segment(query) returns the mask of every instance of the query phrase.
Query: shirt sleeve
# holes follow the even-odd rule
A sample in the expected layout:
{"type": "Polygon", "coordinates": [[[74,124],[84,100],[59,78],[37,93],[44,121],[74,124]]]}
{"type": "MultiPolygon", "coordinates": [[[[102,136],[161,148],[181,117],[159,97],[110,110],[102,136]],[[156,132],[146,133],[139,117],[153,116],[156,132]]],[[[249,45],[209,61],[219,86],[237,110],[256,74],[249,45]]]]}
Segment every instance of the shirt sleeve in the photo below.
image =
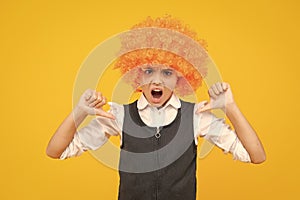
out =
{"type": "Polygon", "coordinates": [[[243,162],[251,162],[250,157],[248,153],[237,136],[235,132],[231,129],[229,125],[226,124],[224,119],[218,118],[213,114],[209,111],[203,112],[196,115],[196,110],[203,105],[203,102],[199,102],[201,103],[195,105],[194,112],[194,128],[195,138],[202,137],[222,149],[223,149],[224,153],[230,153],[233,155],[233,159],[242,161],[243,162]]]}
{"type": "Polygon", "coordinates": [[[106,143],[110,136],[119,136],[122,131],[123,122],[124,114],[124,109],[123,105],[121,105],[114,103],[110,103],[110,109],[108,112],[112,113],[117,119],[113,120],[105,117],[98,116],[93,119],[88,125],[82,128],[76,132],[73,139],[69,145],[65,150],[60,157],[60,159],[64,159],[72,157],[81,155],[84,151],[91,150],[96,150],[102,146],[106,143]]]}

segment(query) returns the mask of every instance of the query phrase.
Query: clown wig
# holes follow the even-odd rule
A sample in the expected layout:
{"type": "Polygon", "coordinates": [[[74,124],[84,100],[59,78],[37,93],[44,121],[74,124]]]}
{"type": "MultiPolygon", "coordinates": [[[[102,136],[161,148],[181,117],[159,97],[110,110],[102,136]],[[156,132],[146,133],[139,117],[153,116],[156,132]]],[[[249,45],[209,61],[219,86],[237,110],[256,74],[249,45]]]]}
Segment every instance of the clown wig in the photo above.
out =
{"type": "Polygon", "coordinates": [[[181,76],[174,91],[179,95],[182,96],[188,95],[196,91],[199,86],[201,86],[203,78],[207,73],[206,61],[208,57],[207,50],[207,44],[203,39],[199,39],[196,33],[190,29],[188,25],[184,25],[178,20],[168,15],[165,16],[154,19],[150,17],[140,23],[133,26],[131,30],[122,36],[121,41],[120,55],[115,64],[114,68],[119,69],[124,76],[126,81],[130,83],[135,89],[139,87],[139,67],[146,65],[164,65],[172,68],[178,72],[181,76]]]}

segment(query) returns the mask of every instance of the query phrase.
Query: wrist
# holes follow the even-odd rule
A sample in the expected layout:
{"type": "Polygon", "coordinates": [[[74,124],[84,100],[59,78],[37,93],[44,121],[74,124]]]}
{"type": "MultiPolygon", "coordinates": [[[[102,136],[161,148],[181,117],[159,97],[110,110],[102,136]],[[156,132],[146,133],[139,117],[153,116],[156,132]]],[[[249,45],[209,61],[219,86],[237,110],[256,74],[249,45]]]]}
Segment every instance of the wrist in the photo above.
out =
{"type": "Polygon", "coordinates": [[[77,105],[73,110],[73,117],[74,121],[76,124],[80,124],[88,115],[88,113],[83,109],[79,106],[77,105]]]}
{"type": "Polygon", "coordinates": [[[238,108],[237,104],[234,102],[227,104],[223,110],[226,114],[228,114],[236,111],[238,108]]]}

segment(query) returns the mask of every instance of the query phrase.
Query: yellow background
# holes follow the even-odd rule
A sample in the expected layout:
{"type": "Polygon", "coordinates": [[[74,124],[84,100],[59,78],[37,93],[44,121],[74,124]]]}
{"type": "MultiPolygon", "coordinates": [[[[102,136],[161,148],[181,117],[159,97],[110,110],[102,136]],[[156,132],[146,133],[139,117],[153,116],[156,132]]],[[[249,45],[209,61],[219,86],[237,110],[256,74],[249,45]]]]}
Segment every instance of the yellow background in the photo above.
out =
{"type": "Polygon", "coordinates": [[[259,134],[267,153],[267,161],[260,165],[245,164],[233,161],[230,155],[225,155],[219,150],[215,148],[207,158],[198,161],[198,199],[299,199],[299,184],[300,180],[299,165],[299,114],[300,108],[299,85],[300,73],[299,66],[300,23],[299,4],[297,0],[254,0],[250,1],[230,0],[194,0],[174,1],[170,0],[134,1],[37,1],[7,1],[0,3],[0,49],[1,73],[0,77],[1,97],[1,134],[0,199],[56,200],[65,199],[116,199],[118,188],[118,175],[116,171],[102,165],[88,153],[78,158],[61,161],[48,158],[45,154],[46,145],[59,124],[72,109],[72,96],[73,84],[81,64],[90,52],[101,42],[113,35],[122,32],[149,15],[153,17],[170,14],[186,22],[204,38],[208,41],[210,55],[216,63],[224,80],[231,84],[237,103],[259,134]]]}

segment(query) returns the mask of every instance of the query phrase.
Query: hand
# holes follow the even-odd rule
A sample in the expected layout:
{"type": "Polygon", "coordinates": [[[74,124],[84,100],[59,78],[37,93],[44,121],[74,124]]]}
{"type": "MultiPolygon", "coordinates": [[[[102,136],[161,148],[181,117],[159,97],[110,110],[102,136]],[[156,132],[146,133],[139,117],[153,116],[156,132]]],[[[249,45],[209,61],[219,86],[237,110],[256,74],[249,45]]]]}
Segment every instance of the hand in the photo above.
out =
{"type": "Polygon", "coordinates": [[[115,118],[112,114],[105,111],[101,108],[106,104],[106,99],[102,94],[101,92],[98,92],[94,90],[89,89],[85,91],[80,98],[79,102],[77,106],[78,109],[88,115],[96,115],[109,118],[111,119],[115,119],[115,118]]]}
{"type": "Polygon", "coordinates": [[[210,98],[210,102],[206,102],[203,106],[198,109],[196,113],[200,113],[208,110],[215,109],[222,109],[224,112],[226,108],[229,105],[233,104],[234,102],[233,96],[229,84],[224,82],[220,83],[221,82],[216,82],[218,83],[213,84],[208,91],[210,98]]]}

